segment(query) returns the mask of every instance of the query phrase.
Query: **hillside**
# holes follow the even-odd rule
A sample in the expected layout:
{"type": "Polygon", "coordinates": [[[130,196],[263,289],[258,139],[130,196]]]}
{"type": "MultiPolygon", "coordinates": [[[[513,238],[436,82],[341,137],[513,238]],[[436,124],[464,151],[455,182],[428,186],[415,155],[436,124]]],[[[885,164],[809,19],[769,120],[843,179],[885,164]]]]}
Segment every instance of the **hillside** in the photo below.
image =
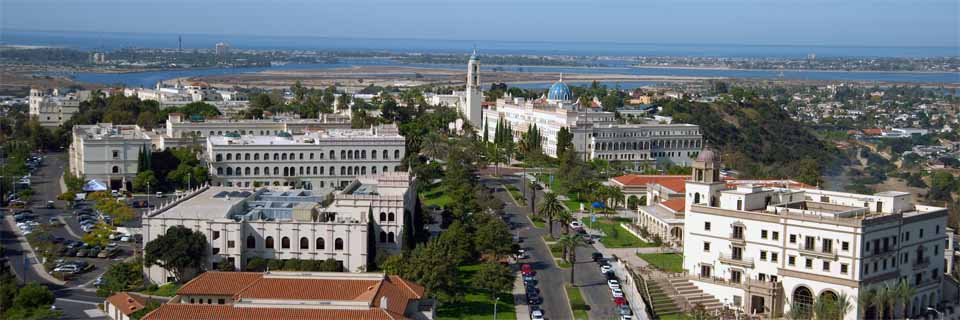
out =
{"type": "Polygon", "coordinates": [[[743,177],[769,178],[778,177],[790,177],[809,184],[818,184],[824,169],[839,158],[834,147],[823,142],[809,129],[790,118],[788,114],[771,100],[747,96],[739,95],[735,97],[728,96],[713,103],[705,103],[671,100],[659,102],[664,107],[660,114],[674,117],[674,122],[696,124],[700,126],[707,145],[721,151],[724,165],[739,171],[743,177]]]}

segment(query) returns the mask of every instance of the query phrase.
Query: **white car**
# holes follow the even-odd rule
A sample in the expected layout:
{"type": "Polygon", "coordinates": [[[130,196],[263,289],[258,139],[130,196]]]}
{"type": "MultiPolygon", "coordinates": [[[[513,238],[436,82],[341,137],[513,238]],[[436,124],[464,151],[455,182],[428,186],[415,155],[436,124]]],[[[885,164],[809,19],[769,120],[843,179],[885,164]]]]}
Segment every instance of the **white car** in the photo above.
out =
{"type": "Polygon", "coordinates": [[[608,280],[607,283],[609,288],[613,289],[614,288],[619,288],[620,286],[618,280],[608,280]]]}
{"type": "Polygon", "coordinates": [[[602,273],[607,273],[612,272],[612,267],[608,265],[604,265],[600,267],[601,274],[602,273]]]}
{"type": "Polygon", "coordinates": [[[531,319],[534,320],[542,320],[544,319],[543,314],[544,313],[540,310],[534,310],[531,314],[531,319]]]}
{"type": "Polygon", "coordinates": [[[53,270],[54,272],[71,273],[75,273],[79,272],[79,268],[75,265],[65,265],[57,267],[53,270]]]}
{"type": "Polygon", "coordinates": [[[616,298],[623,297],[623,293],[621,289],[618,287],[611,289],[611,292],[614,298],[616,298]]]}
{"type": "Polygon", "coordinates": [[[163,198],[164,196],[165,195],[161,192],[157,192],[156,195],[157,198],[163,198]]]}
{"type": "Polygon", "coordinates": [[[574,221],[570,223],[570,227],[574,229],[581,229],[583,227],[581,223],[578,221],[574,221]]]}
{"type": "Polygon", "coordinates": [[[632,316],[628,315],[621,315],[620,320],[632,320],[632,316]]]}

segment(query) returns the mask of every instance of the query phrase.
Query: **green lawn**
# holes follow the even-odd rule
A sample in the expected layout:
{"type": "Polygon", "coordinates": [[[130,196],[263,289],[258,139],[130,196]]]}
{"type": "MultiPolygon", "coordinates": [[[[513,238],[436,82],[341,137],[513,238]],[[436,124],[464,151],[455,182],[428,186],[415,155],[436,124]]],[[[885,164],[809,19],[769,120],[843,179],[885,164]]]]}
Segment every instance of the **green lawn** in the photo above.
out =
{"type": "Polygon", "coordinates": [[[621,222],[629,222],[629,219],[621,218],[598,218],[596,223],[592,223],[590,217],[584,217],[581,222],[588,227],[602,230],[605,235],[600,241],[608,248],[652,247],[655,246],[651,243],[645,242],[635,236],[620,225],[621,222]]]}
{"type": "Polygon", "coordinates": [[[523,196],[523,193],[515,186],[511,184],[506,184],[505,187],[506,188],[513,198],[515,200],[521,205],[525,205],[525,200],[523,196]]]}
{"type": "Polygon", "coordinates": [[[689,320],[693,319],[692,317],[687,315],[681,314],[667,314],[669,315],[664,315],[659,317],[660,320],[689,320]]]}
{"type": "Polygon", "coordinates": [[[443,207],[447,205],[452,201],[450,197],[444,193],[443,187],[441,183],[433,184],[420,194],[421,199],[423,200],[423,205],[428,206],[435,205],[439,207],[443,207]]]}
{"type": "Polygon", "coordinates": [[[646,261],[656,268],[668,272],[682,272],[682,255],[675,253],[651,253],[649,254],[636,254],[642,259],[646,261]]]}
{"type": "Polygon", "coordinates": [[[580,288],[574,288],[568,284],[564,286],[568,295],[570,304],[573,311],[574,318],[580,320],[578,319],[588,320],[587,306],[584,300],[580,288]]]}
{"type": "MultiPolygon", "coordinates": [[[[464,294],[464,301],[459,303],[452,303],[440,305],[437,309],[437,319],[493,319],[493,315],[494,301],[491,297],[490,293],[484,290],[473,288],[471,282],[471,278],[474,273],[478,272],[480,265],[476,264],[459,267],[460,277],[467,288],[464,294]]],[[[497,319],[516,319],[514,301],[512,293],[502,293],[498,295],[500,299],[497,306],[497,319]]]]}
{"type": "Polygon", "coordinates": [[[531,217],[531,220],[535,227],[538,228],[542,229],[546,227],[545,221],[542,220],[544,219],[537,217],[531,217]]]}
{"type": "Polygon", "coordinates": [[[162,285],[156,288],[156,290],[149,290],[149,289],[141,291],[143,294],[159,296],[172,297],[175,295],[180,286],[176,284],[172,283],[167,283],[169,284],[162,285]]]}

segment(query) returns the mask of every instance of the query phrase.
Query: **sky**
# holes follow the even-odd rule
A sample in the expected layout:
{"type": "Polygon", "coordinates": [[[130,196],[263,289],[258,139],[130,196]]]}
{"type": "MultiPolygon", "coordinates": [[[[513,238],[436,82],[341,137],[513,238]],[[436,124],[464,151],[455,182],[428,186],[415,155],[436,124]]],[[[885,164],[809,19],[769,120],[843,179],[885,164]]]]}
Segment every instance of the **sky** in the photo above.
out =
{"type": "Polygon", "coordinates": [[[472,0],[266,0],[0,0],[0,37],[3,30],[40,31],[68,31],[330,37],[341,38],[541,41],[582,41],[677,44],[818,45],[829,46],[915,46],[960,47],[960,1],[950,0],[472,0]]]}

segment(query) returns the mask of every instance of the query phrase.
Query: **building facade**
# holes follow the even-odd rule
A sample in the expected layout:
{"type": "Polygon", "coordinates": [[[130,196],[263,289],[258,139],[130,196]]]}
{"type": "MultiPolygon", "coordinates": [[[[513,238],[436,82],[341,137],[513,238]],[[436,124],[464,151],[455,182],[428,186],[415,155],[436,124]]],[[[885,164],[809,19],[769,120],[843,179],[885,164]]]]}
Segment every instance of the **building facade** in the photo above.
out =
{"type": "Polygon", "coordinates": [[[742,184],[730,189],[719,177],[719,162],[712,151],[703,151],[695,163],[693,177],[686,186],[683,268],[690,281],[699,289],[746,312],[772,318],[781,317],[794,308],[799,312],[810,312],[814,299],[846,297],[853,308],[843,319],[878,318],[876,307],[865,309],[858,302],[859,297],[868,291],[905,282],[917,291],[906,305],[906,315],[899,310],[885,310],[888,318],[917,317],[941,302],[947,215],[947,209],[916,204],[909,193],[888,191],[870,195],[846,193],[805,188],[769,187],[742,184]]]}
{"type": "Polygon", "coordinates": [[[376,273],[294,272],[222,272],[210,271],[202,274],[183,285],[172,299],[144,316],[144,320],[219,319],[359,319],[382,320],[428,320],[435,318],[435,303],[426,297],[422,286],[399,277],[376,273]]]}
{"type": "Polygon", "coordinates": [[[40,125],[48,128],[57,127],[69,120],[73,115],[79,111],[79,106],[80,102],[89,98],[90,91],[82,91],[61,95],[58,89],[53,90],[52,94],[48,94],[42,90],[34,88],[30,90],[28,113],[30,117],[39,121],[40,125]]]}
{"type": "Polygon", "coordinates": [[[653,122],[646,124],[620,124],[613,112],[598,111],[591,107],[580,106],[574,99],[573,93],[561,78],[548,91],[548,96],[533,100],[508,96],[497,100],[496,105],[483,110],[483,125],[477,128],[486,128],[488,140],[494,140],[497,124],[502,121],[510,125],[514,139],[519,141],[527,130],[535,124],[543,136],[542,149],[546,155],[557,157],[557,134],[561,128],[568,128],[573,135],[572,141],[574,149],[581,158],[587,160],[600,159],[630,163],[635,170],[645,166],[664,165],[674,165],[689,166],[702,147],[702,138],[699,126],[688,124],[661,124],[653,122]]]}
{"type": "Polygon", "coordinates": [[[206,137],[217,136],[222,136],[227,134],[254,135],[266,136],[278,134],[282,132],[298,135],[311,131],[331,129],[347,129],[351,128],[350,118],[341,116],[321,114],[319,118],[295,118],[278,116],[267,119],[249,119],[239,120],[219,118],[215,119],[191,119],[180,113],[171,113],[168,117],[163,135],[163,141],[155,147],[159,149],[175,148],[190,145],[202,145],[206,143],[206,137]]]}
{"type": "Polygon", "coordinates": [[[145,148],[151,148],[153,138],[144,130],[136,125],[115,125],[108,123],[101,123],[96,125],[75,125],[72,129],[72,142],[69,148],[69,170],[73,175],[87,179],[94,179],[107,183],[111,189],[116,190],[127,188],[132,182],[137,173],[140,153],[145,148]]]}
{"type": "Polygon", "coordinates": [[[355,176],[398,171],[405,155],[405,140],[395,125],[383,125],[367,129],[335,129],[306,132],[300,135],[292,135],[285,131],[280,131],[275,135],[242,135],[234,133],[221,136],[211,136],[207,138],[206,156],[214,185],[247,187],[265,185],[282,185],[308,189],[329,187],[340,188],[350,183],[355,176]]]}
{"type": "MultiPolygon", "coordinates": [[[[144,244],[164,234],[170,227],[180,225],[203,233],[209,241],[208,270],[217,269],[220,264],[230,263],[238,270],[245,270],[247,262],[254,257],[269,259],[338,260],[347,271],[356,272],[365,270],[369,255],[376,254],[376,249],[383,249],[390,253],[398,252],[403,242],[404,216],[415,214],[416,191],[411,188],[414,179],[405,172],[391,172],[359,177],[342,190],[338,191],[328,188],[313,190],[282,188],[247,188],[206,186],[159,206],[143,217],[143,232],[144,244]],[[373,239],[376,243],[370,244],[367,239],[373,239]],[[373,222],[367,219],[372,214],[373,222]]],[[[169,283],[172,273],[157,266],[144,269],[148,277],[154,283],[169,283]]]]}

